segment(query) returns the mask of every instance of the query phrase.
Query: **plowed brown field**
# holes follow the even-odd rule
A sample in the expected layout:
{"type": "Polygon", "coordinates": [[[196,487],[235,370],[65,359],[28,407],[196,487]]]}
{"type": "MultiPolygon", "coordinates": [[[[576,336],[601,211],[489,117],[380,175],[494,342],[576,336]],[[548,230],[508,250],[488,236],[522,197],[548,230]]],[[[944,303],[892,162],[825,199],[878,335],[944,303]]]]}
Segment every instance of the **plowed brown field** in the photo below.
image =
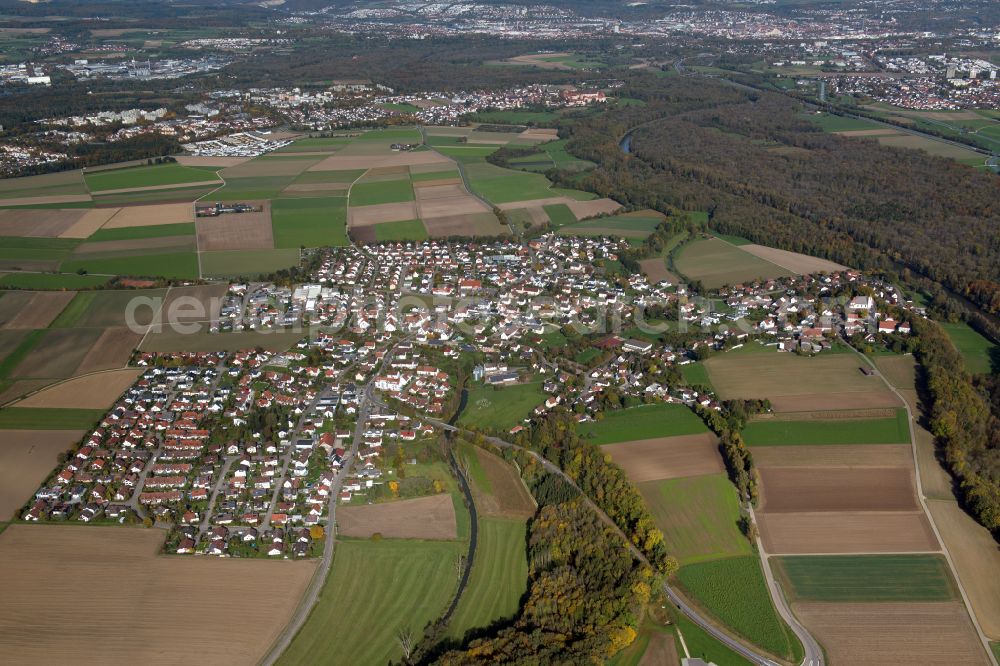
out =
{"type": "Polygon", "coordinates": [[[161,530],[92,527],[12,525],[0,535],[0,569],[4,582],[4,603],[0,605],[0,650],[9,664],[176,664],[180,653],[195,654],[206,663],[242,665],[260,660],[294,611],[314,571],[317,561],[281,561],[157,556],[164,538],[161,530]]]}
{"type": "Polygon", "coordinates": [[[621,467],[633,483],[715,473],[726,471],[717,448],[717,438],[708,432],[702,434],[677,436],[634,441],[601,446],[602,451],[612,457],[613,461],[621,467]]]}
{"type": "MultiPolygon", "coordinates": [[[[0,447],[0,520],[9,520],[24,505],[57,465],[58,454],[71,448],[83,437],[84,431],[4,430],[0,447]]],[[[5,577],[10,573],[0,569],[5,577]]]]}
{"type": "Polygon", "coordinates": [[[757,522],[767,553],[774,554],[867,553],[934,551],[940,547],[923,512],[915,512],[757,513],[757,522]]]}
{"type": "Polygon", "coordinates": [[[426,497],[368,505],[346,505],[337,508],[337,533],[347,536],[367,538],[378,532],[385,538],[441,539],[456,539],[457,529],[454,506],[450,494],[443,493],[426,497]]]}
{"type": "Polygon", "coordinates": [[[871,468],[859,469],[826,467],[822,468],[789,468],[764,468],[760,470],[762,485],[762,511],[770,513],[826,512],[833,511],[908,511],[917,509],[912,472],[906,468],[871,468]]]}

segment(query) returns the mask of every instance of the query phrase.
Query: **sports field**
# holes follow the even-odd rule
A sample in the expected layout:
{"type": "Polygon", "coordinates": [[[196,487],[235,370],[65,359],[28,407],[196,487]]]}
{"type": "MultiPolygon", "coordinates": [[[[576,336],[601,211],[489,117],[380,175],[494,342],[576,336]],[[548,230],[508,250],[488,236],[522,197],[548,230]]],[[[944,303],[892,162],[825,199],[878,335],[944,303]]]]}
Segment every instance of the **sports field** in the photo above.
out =
{"type": "Polygon", "coordinates": [[[461,639],[468,630],[487,627],[492,623],[505,618],[511,618],[518,612],[520,600],[527,588],[528,568],[526,557],[526,526],[524,520],[496,518],[480,518],[479,523],[477,549],[468,585],[450,621],[448,635],[461,639]]]}
{"type": "Polygon", "coordinates": [[[683,405],[673,404],[654,404],[607,412],[601,421],[581,423],[578,427],[578,432],[583,439],[596,445],[610,444],[663,437],[699,434],[707,432],[705,425],[690,409],[683,405]]]}
{"type": "Polygon", "coordinates": [[[773,446],[806,444],[827,445],[850,444],[889,444],[908,443],[910,438],[905,408],[898,408],[893,418],[863,419],[844,419],[832,420],[814,419],[798,421],[790,420],[760,420],[749,423],[741,434],[749,446],[773,446]]]}
{"type": "Polygon", "coordinates": [[[469,389],[467,404],[458,421],[460,425],[507,430],[517,425],[530,415],[532,410],[543,403],[548,396],[541,389],[541,382],[530,383],[496,388],[484,385],[477,385],[469,389]]]}
{"type": "Polygon", "coordinates": [[[680,251],[675,261],[676,268],[686,277],[693,281],[700,281],[705,287],[713,288],[757,280],[792,276],[792,272],[760,258],[726,242],[715,238],[695,240],[684,246],[680,251]]]}
{"type": "Polygon", "coordinates": [[[396,540],[385,539],[381,541],[342,539],[337,542],[332,568],[317,603],[305,624],[277,663],[286,665],[313,664],[380,666],[402,657],[396,635],[402,630],[412,632],[413,642],[418,642],[427,623],[438,618],[452,598],[458,583],[456,560],[467,551],[463,542],[396,540]]]}
{"type": "Polygon", "coordinates": [[[751,554],[750,542],[738,529],[739,507],[735,488],[724,473],[639,483],[638,487],[655,520],[656,525],[663,533],[667,552],[678,559],[682,565],[711,560],[751,554]]]}
{"type": "Polygon", "coordinates": [[[682,566],[677,575],[678,580],[685,591],[713,616],[738,635],[774,655],[797,663],[801,660],[802,648],[792,632],[778,616],[769,596],[760,562],[756,555],[747,555],[682,566]]]}
{"type": "Polygon", "coordinates": [[[866,602],[945,601],[957,598],[957,589],[943,556],[928,554],[887,554],[881,555],[802,556],[773,558],[774,571],[783,581],[782,588],[796,601],[866,602]]]}

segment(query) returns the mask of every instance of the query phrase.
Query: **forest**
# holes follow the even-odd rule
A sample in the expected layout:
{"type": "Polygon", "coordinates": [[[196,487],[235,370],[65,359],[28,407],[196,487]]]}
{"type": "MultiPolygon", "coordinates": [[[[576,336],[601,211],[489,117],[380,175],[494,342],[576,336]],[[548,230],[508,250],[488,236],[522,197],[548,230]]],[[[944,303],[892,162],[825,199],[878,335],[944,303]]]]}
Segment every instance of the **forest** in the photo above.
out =
{"type": "MultiPolygon", "coordinates": [[[[910,287],[933,285],[934,310],[957,312],[995,339],[1000,338],[996,315],[1000,304],[1000,180],[997,176],[916,151],[880,146],[876,141],[827,135],[810,122],[801,104],[785,96],[737,87],[702,78],[634,76],[621,94],[646,100],[646,104],[561,124],[560,131],[573,155],[596,162],[598,167],[583,177],[581,186],[634,207],[651,207],[664,212],[707,210],[711,229],[783,249],[807,253],[903,279],[910,287]],[[617,142],[631,131],[631,154],[622,153],[617,142]]],[[[964,506],[983,524],[996,532],[1000,527],[1000,400],[994,399],[996,382],[974,384],[949,341],[935,324],[919,327],[921,363],[925,366],[932,425],[948,467],[957,480],[964,506]]],[[[730,473],[752,470],[752,460],[739,461],[739,441],[731,441],[730,473]]],[[[739,485],[749,492],[751,476],[739,485]]]]}

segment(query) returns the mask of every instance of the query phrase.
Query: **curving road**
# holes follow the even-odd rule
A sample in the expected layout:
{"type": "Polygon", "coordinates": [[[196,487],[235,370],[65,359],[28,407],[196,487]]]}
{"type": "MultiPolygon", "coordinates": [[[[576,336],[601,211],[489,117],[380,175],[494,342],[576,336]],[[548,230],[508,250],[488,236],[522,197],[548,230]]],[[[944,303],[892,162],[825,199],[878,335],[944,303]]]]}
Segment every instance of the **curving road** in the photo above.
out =
{"type": "MultiPolygon", "coordinates": [[[[742,642],[734,638],[707,619],[694,608],[670,585],[664,583],[663,588],[666,595],[682,613],[721,643],[746,659],[760,666],[780,666],[778,662],[758,653],[742,642]]],[[[649,561],[607,514],[582,491],[573,479],[554,463],[536,452],[495,437],[484,437],[485,440],[499,447],[517,450],[531,456],[546,470],[561,477],[579,492],[581,499],[593,510],[600,520],[616,531],[623,539],[633,556],[649,566],[649,561]]],[[[821,648],[785,607],[794,631],[797,624],[807,639],[802,642],[807,654],[801,666],[823,666],[823,654],[821,648]]],[[[424,420],[447,431],[465,433],[473,436],[477,434],[436,419],[424,417],[424,420]]],[[[374,401],[381,404],[377,397],[373,397],[374,401]]]]}

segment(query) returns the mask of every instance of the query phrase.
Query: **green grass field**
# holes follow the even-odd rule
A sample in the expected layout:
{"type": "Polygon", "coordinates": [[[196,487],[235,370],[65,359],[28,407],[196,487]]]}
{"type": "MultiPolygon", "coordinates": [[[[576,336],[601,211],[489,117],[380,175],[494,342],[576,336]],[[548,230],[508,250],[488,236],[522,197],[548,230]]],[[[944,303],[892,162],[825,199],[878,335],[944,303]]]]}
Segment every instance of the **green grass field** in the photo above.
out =
{"type": "Polygon", "coordinates": [[[752,446],[795,445],[806,444],[828,445],[847,444],[876,444],[909,443],[909,431],[905,409],[899,408],[893,418],[873,419],[861,419],[789,421],[757,421],[749,423],[742,433],[745,442],[752,446]]]}
{"type": "Polygon", "coordinates": [[[78,293],[50,324],[49,328],[66,328],[75,326],[81,319],[90,307],[97,295],[96,291],[78,293]]]}
{"type": "Polygon", "coordinates": [[[71,430],[92,428],[103,416],[106,410],[98,409],[27,408],[9,407],[0,410],[0,429],[55,430],[71,430]]]}
{"type": "Polygon", "coordinates": [[[700,386],[711,387],[711,382],[706,368],[704,364],[699,361],[694,363],[690,363],[680,366],[681,375],[688,386],[700,386]]]}
{"type": "Polygon", "coordinates": [[[550,220],[553,227],[557,228],[574,224],[578,221],[576,217],[566,204],[552,204],[543,206],[543,207],[550,220]]]}
{"type": "MultiPolygon", "coordinates": [[[[750,662],[727,647],[714,638],[682,614],[677,613],[675,619],[676,626],[683,636],[689,652],[693,658],[700,658],[707,663],[714,663],[718,666],[751,666],[750,662]]],[[[679,649],[678,654],[683,654],[679,649]]]]}
{"type": "Polygon", "coordinates": [[[218,190],[211,193],[207,200],[212,202],[217,201],[224,201],[228,202],[261,200],[278,198],[281,191],[293,181],[294,176],[261,176],[231,177],[227,176],[225,186],[218,190]]]}
{"type": "Polygon", "coordinates": [[[277,663],[285,665],[297,664],[379,666],[402,659],[396,636],[401,629],[410,630],[416,644],[427,623],[439,617],[453,596],[458,580],[455,563],[466,547],[465,543],[444,541],[386,540],[375,542],[367,540],[340,539],[336,546],[332,568],[317,603],[305,624],[277,663]]]}
{"type": "Polygon", "coordinates": [[[66,273],[83,270],[89,273],[130,276],[178,278],[183,279],[197,279],[199,275],[197,253],[193,252],[177,252],[158,254],[69,260],[62,263],[59,268],[66,273]]]}
{"type": "Polygon", "coordinates": [[[596,445],[611,444],[621,442],[679,435],[695,434],[707,432],[705,425],[693,412],[684,405],[672,404],[654,404],[607,412],[602,421],[582,423],[577,430],[583,439],[596,445]]]}
{"type": "Polygon", "coordinates": [[[974,374],[984,374],[993,372],[995,368],[1000,368],[1000,348],[965,323],[944,323],[940,324],[963,357],[969,371],[974,374]]]}
{"type": "Polygon", "coordinates": [[[460,178],[461,174],[456,170],[450,169],[445,169],[447,170],[420,173],[411,173],[411,182],[421,182],[446,179],[460,178]]]}
{"type": "Polygon", "coordinates": [[[540,174],[504,169],[481,161],[466,165],[466,172],[473,190],[488,201],[496,204],[527,200],[540,199],[559,196],[558,192],[550,189],[551,183],[540,174]]]}
{"type": "Polygon", "coordinates": [[[470,629],[484,628],[496,621],[514,616],[518,611],[520,599],[527,589],[528,568],[526,557],[526,524],[521,520],[494,518],[481,518],[479,522],[478,541],[475,559],[468,584],[449,624],[449,635],[459,639],[470,629]]]}
{"type": "Polygon", "coordinates": [[[676,267],[687,279],[701,281],[707,288],[714,288],[729,284],[736,284],[763,278],[789,277],[791,273],[785,269],[755,256],[719,239],[712,238],[693,241],[680,249],[675,261],[676,267]]]}
{"type": "Polygon", "coordinates": [[[543,403],[548,396],[541,389],[541,381],[531,383],[495,388],[491,386],[477,385],[469,389],[467,405],[457,422],[461,425],[506,430],[521,423],[523,419],[528,417],[532,410],[543,403]]]}
{"type": "Polygon", "coordinates": [[[727,627],[750,642],[779,657],[798,663],[801,659],[802,647],[791,631],[778,616],[770,599],[760,562],[756,555],[743,556],[683,566],[677,574],[678,580],[686,592],[727,627]]]}
{"type": "Polygon", "coordinates": [[[88,238],[88,242],[112,241],[189,235],[194,236],[196,231],[194,222],[169,224],[111,229],[100,229],[88,238]]]}
{"type": "Polygon", "coordinates": [[[422,221],[418,219],[401,221],[380,223],[375,226],[375,230],[376,240],[380,242],[399,241],[421,241],[428,238],[428,233],[422,221]]]}
{"type": "Polygon", "coordinates": [[[99,286],[108,282],[110,278],[105,276],[78,275],[74,273],[66,274],[26,273],[9,273],[0,276],[0,287],[41,290],[78,289],[85,289],[99,286]]]}
{"type": "Polygon", "coordinates": [[[622,236],[630,238],[644,238],[654,231],[663,220],[663,216],[656,214],[651,211],[649,215],[643,215],[631,213],[602,217],[570,224],[560,229],[560,234],[591,235],[607,235],[616,231],[622,236]]]}
{"type": "Polygon", "coordinates": [[[413,188],[409,180],[398,180],[375,182],[360,182],[353,185],[350,191],[350,206],[361,206],[405,202],[414,200],[413,188]]]}
{"type": "Polygon", "coordinates": [[[337,246],[343,246],[349,244],[346,234],[346,199],[342,197],[314,197],[297,199],[275,199],[271,205],[272,230],[275,248],[287,248],[337,246]]]}
{"type": "Polygon", "coordinates": [[[298,265],[299,261],[299,249],[275,249],[273,250],[245,250],[201,252],[202,271],[205,276],[218,277],[245,276],[255,276],[298,265]]]}
{"type": "Polygon", "coordinates": [[[667,551],[683,564],[751,554],[750,542],[740,531],[737,523],[740,516],[736,489],[724,473],[640,483],[638,487],[659,528],[663,533],[667,551]]]}
{"type": "Polygon", "coordinates": [[[857,602],[948,601],[957,597],[957,589],[943,556],[928,554],[889,554],[884,555],[810,556],[787,556],[774,559],[774,571],[785,583],[782,588],[795,600],[810,601],[857,602]]]}
{"type": "Polygon", "coordinates": [[[122,189],[169,185],[180,185],[191,183],[218,180],[214,172],[173,164],[163,164],[150,166],[140,166],[85,173],[84,177],[88,188],[93,192],[122,189]]]}

